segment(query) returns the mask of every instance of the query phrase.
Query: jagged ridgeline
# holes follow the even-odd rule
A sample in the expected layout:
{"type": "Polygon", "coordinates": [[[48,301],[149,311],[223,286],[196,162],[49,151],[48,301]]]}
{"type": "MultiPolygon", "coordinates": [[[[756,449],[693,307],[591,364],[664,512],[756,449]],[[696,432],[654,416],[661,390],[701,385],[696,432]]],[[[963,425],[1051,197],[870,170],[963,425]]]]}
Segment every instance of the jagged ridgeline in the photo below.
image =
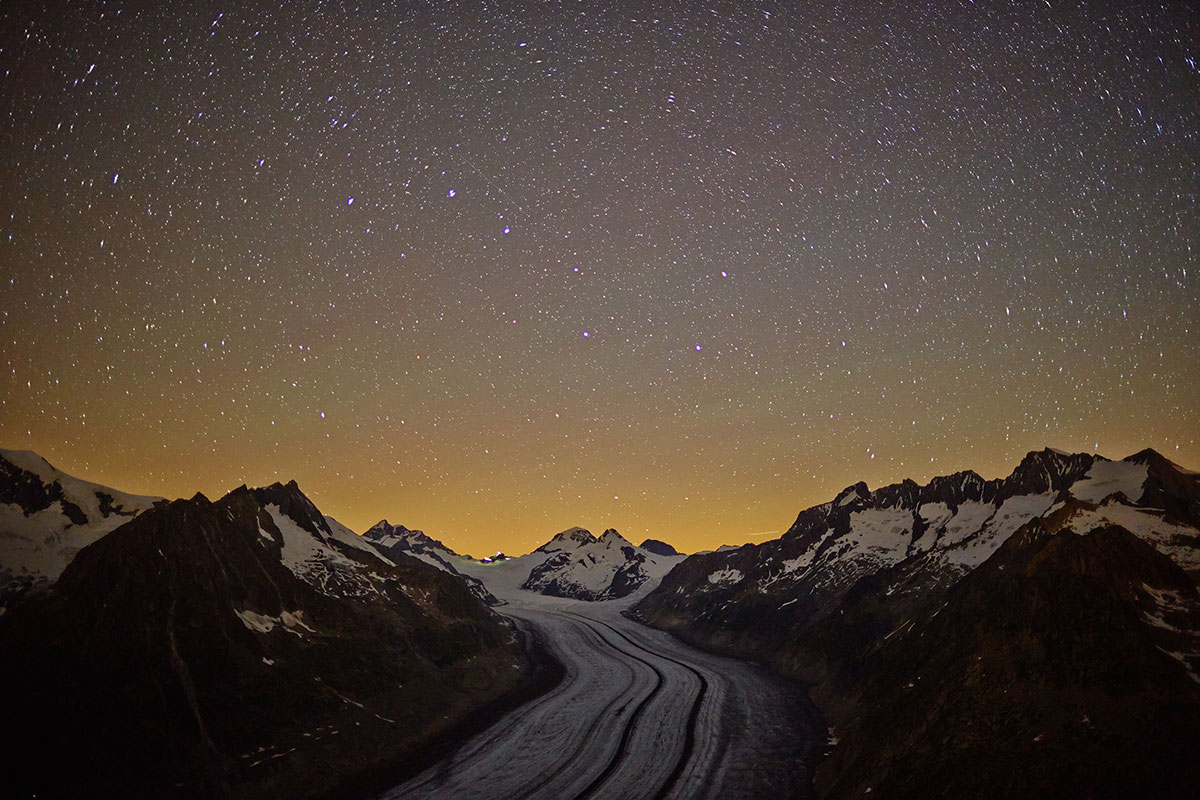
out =
{"type": "MultiPolygon", "coordinates": [[[[257,489],[239,488],[213,503],[202,496],[148,505],[108,491],[113,509],[139,512],[112,525],[111,514],[94,516],[111,530],[80,549],[58,575],[3,552],[8,574],[33,587],[0,618],[0,706],[21,735],[9,738],[5,782],[9,796],[311,796],[399,768],[447,728],[519,685],[529,662],[513,628],[476,598],[460,578],[401,552],[386,553],[321,513],[294,483],[257,489]]],[[[16,482],[25,500],[23,533],[17,555],[46,530],[75,537],[99,509],[72,482],[26,458],[7,460],[8,502],[16,482]]]]}
{"type": "Polygon", "coordinates": [[[637,615],[698,645],[762,659],[783,674],[806,681],[832,724],[838,743],[816,771],[817,790],[832,797],[996,796],[1193,797],[1200,786],[1200,609],[1200,483],[1196,475],[1148,449],[1117,463],[1090,454],[1031,452],[1007,479],[985,480],[971,471],[938,478],[923,487],[909,480],[873,491],[861,483],[844,489],[832,502],[804,510],[780,540],[687,558],[635,607],[637,615]]]}
{"type": "Polygon", "coordinates": [[[479,579],[465,574],[455,567],[455,562],[462,562],[465,558],[452,550],[440,541],[428,536],[422,531],[408,529],[402,525],[394,526],[386,520],[382,520],[363,533],[363,539],[367,540],[379,551],[386,554],[401,554],[414,557],[439,569],[456,576],[463,581],[477,598],[488,605],[496,605],[498,601],[479,579]]]}

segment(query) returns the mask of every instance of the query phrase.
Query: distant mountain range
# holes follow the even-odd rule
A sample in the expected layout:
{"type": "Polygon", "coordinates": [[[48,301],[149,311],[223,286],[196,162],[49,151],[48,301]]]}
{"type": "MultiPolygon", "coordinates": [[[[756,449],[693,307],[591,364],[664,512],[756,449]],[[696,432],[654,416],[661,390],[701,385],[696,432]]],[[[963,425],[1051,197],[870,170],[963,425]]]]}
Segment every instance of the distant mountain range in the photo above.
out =
{"type": "Polygon", "coordinates": [[[1196,475],[1148,449],[1116,463],[1094,455],[1044,451],[1029,453],[1007,478],[987,481],[972,471],[936,478],[923,486],[908,480],[873,491],[860,482],[843,490],[830,502],[805,510],[781,539],[686,559],[634,608],[636,616],[700,646],[764,660],[781,673],[810,682],[840,741],[816,772],[817,789],[831,797],[1026,796],[1193,796],[1200,779],[1194,747],[1200,727],[1200,484],[1196,475]]]}
{"type": "Polygon", "coordinates": [[[2,454],[0,496],[5,500],[2,560],[14,600],[0,620],[0,707],[21,732],[6,745],[6,760],[22,769],[5,774],[6,791],[13,796],[312,796],[413,766],[430,743],[482,708],[511,696],[530,675],[530,659],[514,627],[475,598],[461,577],[393,548],[384,551],[321,513],[293,482],[256,489],[241,487],[213,503],[201,495],[171,502],[137,498],[70,478],[31,454],[2,454]]]}

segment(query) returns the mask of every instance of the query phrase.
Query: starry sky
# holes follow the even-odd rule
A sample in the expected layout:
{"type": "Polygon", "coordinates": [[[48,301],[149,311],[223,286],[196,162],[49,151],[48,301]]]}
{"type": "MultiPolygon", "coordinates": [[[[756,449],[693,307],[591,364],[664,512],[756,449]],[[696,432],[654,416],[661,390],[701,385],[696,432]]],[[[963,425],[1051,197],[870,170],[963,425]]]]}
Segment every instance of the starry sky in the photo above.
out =
{"type": "Polygon", "coordinates": [[[1200,213],[1200,12],[1183,2],[450,2],[225,4],[16,1],[0,6],[0,447],[36,450],[66,472],[131,491],[181,497],[294,478],[322,509],[360,532],[380,518],[424,530],[463,553],[525,552],[571,524],[663,539],[689,550],[764,539],[786,529],[798,511],[861,479],[874,486],[972,468],[989,478],[1007,474],[1026,451],[1048,446],[1121,458],[1146,446],[1200,469],[1200,213]]]}

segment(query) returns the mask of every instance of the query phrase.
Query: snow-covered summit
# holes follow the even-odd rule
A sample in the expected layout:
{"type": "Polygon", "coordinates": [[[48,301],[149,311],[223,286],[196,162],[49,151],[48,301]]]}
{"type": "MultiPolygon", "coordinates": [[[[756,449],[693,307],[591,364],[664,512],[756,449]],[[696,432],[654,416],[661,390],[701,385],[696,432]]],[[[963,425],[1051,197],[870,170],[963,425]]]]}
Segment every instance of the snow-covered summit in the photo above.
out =
{"type": "Polygon", "coordinates": [[[611,549],[615,547],[633,546],[631,542],[623,537],[616,529],[609,528],[597,539],[597,543],[604,545],[607,549],[611,549]]]}
{"type": "Polygon", "coordinates": [[[152,506],[163,498],[135,495],[68,475],[32,451],[0,450],[0,614],[12,602],[26,594],[53,584],[78,551],[152,506]]]}
{"type": "Polygon", "coordinates": [[[600,600],[624,597],[639,589],[650,579],[659,578],[680,560],[680,556],[664,556],[635,546],[614,529],[608,528],[598,539],[585,529],[576,526],[558,534],[534,552],[549,556],[531,569],[521,588],[547,595],[587,600],[600,600]]]}
{"type": "Polygon", "coordinates": [[[596,542],[596,538],[587,530],[578,526],[574,526],[556,534],[549,540],[533,552],[552,553],[571,549],[596,542]]]}

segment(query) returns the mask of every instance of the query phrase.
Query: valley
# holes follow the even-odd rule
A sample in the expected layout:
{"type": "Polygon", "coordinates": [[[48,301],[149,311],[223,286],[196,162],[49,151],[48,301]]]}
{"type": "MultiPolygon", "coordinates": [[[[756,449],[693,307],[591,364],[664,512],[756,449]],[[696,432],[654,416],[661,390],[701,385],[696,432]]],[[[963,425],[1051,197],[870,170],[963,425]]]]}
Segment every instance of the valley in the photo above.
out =
{"type": "Polygon", "coordinates": [[[854,483],[826,503],[805,509],[779,539],[687,555],[653,538],[637,546],[614,529],[567,528],[525,555],[473,558],[418,530],[380,520],[360,535],[320,511],[294,481],[172,501],[141,497],[72,477],[30,452],[0,451],[1,530],[0,705],[24,723],[13,786],[19,795],[233,797],[555,799],[902,797],[1123,796],[1191,797],[1200,777],[1192,751],[1200,717],[1200,475],[1148,449],[1114,462],[1099,455],[1045,450],[1029,452],[1006,478],[985,479],[971,471],[876,488],[854,483]]]}
{"type": "Polygon", "coordinates": [[[500,611],[540,637],[566,669],[566,677],[553,691],[514,711],[413,780],[381,796],[380,800],[431,798],[639,798],[810,797],[804,759],[796,756],[824,744],[824,728],[802,691],[753,664],[704,653],[623,617],[629,601],[597,603],[498,591],[508,602],[500,611]]]}

